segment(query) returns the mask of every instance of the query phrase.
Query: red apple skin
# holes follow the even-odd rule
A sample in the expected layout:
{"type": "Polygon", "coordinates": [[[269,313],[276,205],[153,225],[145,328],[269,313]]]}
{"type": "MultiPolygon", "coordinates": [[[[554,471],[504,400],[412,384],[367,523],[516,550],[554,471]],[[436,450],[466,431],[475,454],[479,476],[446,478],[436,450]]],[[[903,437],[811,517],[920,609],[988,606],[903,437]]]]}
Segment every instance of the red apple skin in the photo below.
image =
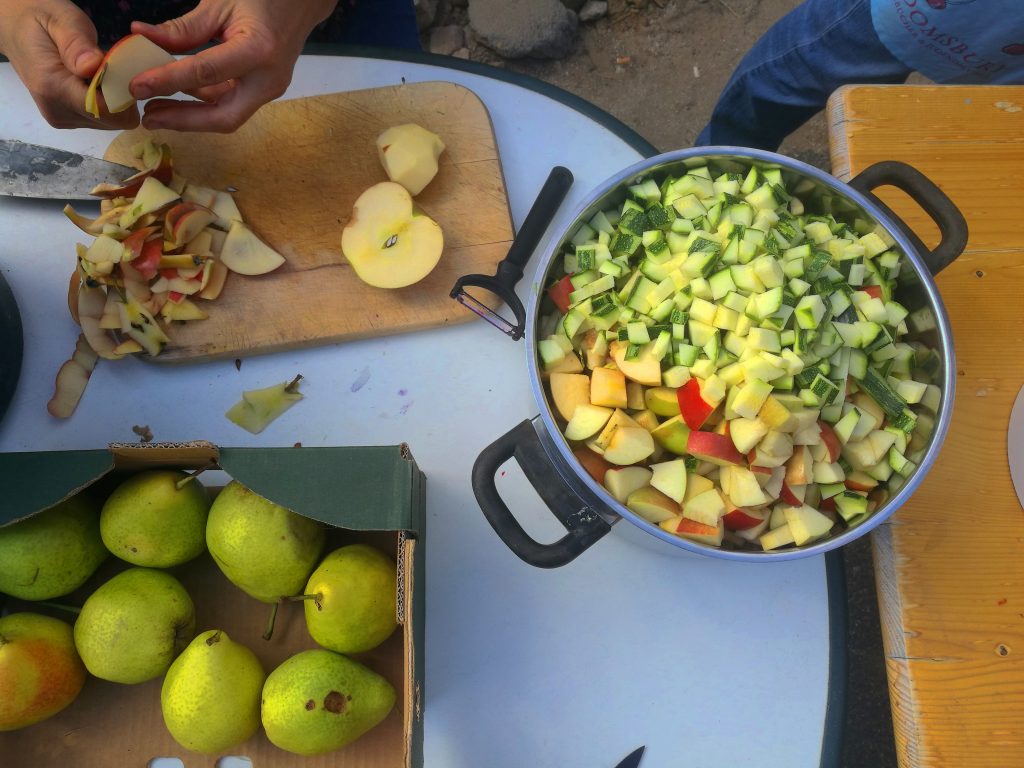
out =
{"type": "Polygon", "coordinates": [[[725,514],[722,519],[725,527],[732,531],[745,530],[755,527],[764,521],[764,517],[759,517],[754,513],[740,508],[736,508],[725,514]]]}
{"type": "Polygon", "coordinates": [[[716,536],[718,531],[716,527],[703,524],[703,523],[682,517],[676,528],[676,533],[684,533],[705,536],[716,536]]]}
{"type": "Polygon", "coordinates": [[[784,481],[782,485],[779,498],[787,504],[798,507],[802,505],[803,502],[795,495],[790,487],[784,481]]]}
{"type": "Polygon", "coordinates": [[[573,453],[584,469],[595,481],[603,485],[606,472],[614,466],[611,464],[600,455],[586,447],[580,446],[574,449],[573,453]]]}
{"type": "Polygon", "coordinates": [[[877,487],[878,482],[866,474],[858,472],[853,472],[846,476],[844,483],[847,489],[851,490],[868,492],[877,487]]]}
{"type": "Polygon", "coordinates": [[[71,625],[58,619],[33,613],[16,613],[0,618],[0,691],[4,692],[0,700],[0,732],[22,728],[51,717],[69,705],[78,695],[86,679],[86,670],[75,649],[71,625]]]}
{"type": "Polygon", "coordinates": [[[828,450],[829,459],[830,463],[835,463],[839,459],[841,451],[841,444],[831,425],[819,420],[817,423],[820,429],[822,441],[828,450]]]}
{"type": "Polygon", "coordinates": [[[687,440],[687,452],[696,457],[720,465],[730,464],[743,466],[746,462],[743,455],[737,451],[730,437],[711,432],[703,432],[695,430],[690,433],[687,440]]]}
{"type": "Polygon", "coordinates": [[[701,396],[699,383],[696,378],[691,378],[681,387],[677,389],[677,397],[682,415],[685,422],[690,429],[696,431],[702,426],[715,409],[712,405],[708,404],[701,396]]]}
{"type": "MultiPolygon", "coordinates": [[[[751,472],[762,474],[771,475],[773,470],[767,467],[755,466],[751,465],[749,468],[751,472]]],[[[748,461],[751,459],[748,455],[748,461]]]]}
{"type": "Polygon", "coordinates": [[[834,512],[836,508],[834,498],[828,498],[821,501],[819,505],[819,510],[823,512],[834,512]]]}
{"type": "Polygon", "coordinates": [[[564,314],[568,312],[570,305],[569,297],[574,289],[568,274],[548,289],[549,296],[558,308],[560,312],[564,314]]]}
{"type": "Polygon", "coordinates": [[[142,245],[141,252],[138,257],[130,262],[131,266],[137,270],[145,279],[150,280],[156,276],[159,270],[159,265],[162,254],[162,241],[158,237],[157,239],[145,241],[142,245]]]}
{"type": "Polygon", "coordinates": [[[881,286],[877,285],[868,285],[860,289],[866,293],[873,298],[882,298],[882,291],[881,286]]]}

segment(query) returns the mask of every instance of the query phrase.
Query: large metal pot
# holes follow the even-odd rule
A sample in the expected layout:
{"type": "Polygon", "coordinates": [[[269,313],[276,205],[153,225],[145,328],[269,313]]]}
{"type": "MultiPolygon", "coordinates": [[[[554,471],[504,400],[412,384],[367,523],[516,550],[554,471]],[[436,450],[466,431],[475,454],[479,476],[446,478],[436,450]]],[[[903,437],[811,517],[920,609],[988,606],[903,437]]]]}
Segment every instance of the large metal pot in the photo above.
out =
{"type": "Polygon", "coordinates": [[[773,153],[730,147],[702,147],[665,153],[632,165],[607,180],[578,208],[569,225],[547,243],[527,308],[527,358],[531,383],[541,413],[500,437],[480,454],[473,469],[472,486],[485,516],[502,540],[523,560],[537,567],[558,567],[573,560],[623,520],[673,547],[714,557],[747,561],[777,561],[817,555],[841,546],[870,531],[892,515],[918,487],[936,459],[950,421],[955,379],[954,353],[948,318],[932,277],[960,255],[967,242],[967,223],[949,198],[914,168],[898,162],[883,162],[867,168],[847,184],[805,163],[773,153]],[[720,165],[732,162],[781,169],[787,178],[807,189],[800,198],[828,208],[838,219],[854,215],[880,224],[889,232],[914,269],[902,270],[896,296],[910,311],[924,308],[934,318],[933,328],[922,341],[939,352],[941,367],[934,379],[943,392],[933,434],[922,461],[900,489],[862,524],[803,547],[767,552],[718,548],[676,536],[644,520],[620,503],[579,465],[553,416],[538,366],[537,333],[549,273],[578,227],[597,212],[622,203],[628,186],[644,175],[684,173],[686,168],[711,161],[720,165]],[[514,457],[547,506],[566,529],[566,534],[555,543],[541,544],[527,534],[497,492],[495,476],[501,464],[514,457]],[[888,184],[904,191],[937,223],[942,241],[931,250],[871,191],[888,184]]]}

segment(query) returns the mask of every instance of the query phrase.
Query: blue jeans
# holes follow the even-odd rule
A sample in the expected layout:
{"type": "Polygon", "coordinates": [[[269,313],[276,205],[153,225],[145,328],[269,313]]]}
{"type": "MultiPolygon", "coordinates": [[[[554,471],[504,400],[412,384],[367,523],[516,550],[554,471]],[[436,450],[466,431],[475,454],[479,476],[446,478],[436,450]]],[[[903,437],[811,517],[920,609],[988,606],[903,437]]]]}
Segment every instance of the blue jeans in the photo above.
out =
{"type": "Polygon", "coordinates": [[[697,138],[695,146],[720,145],[749,147],[775,151],[787,136],[824,108],[831,93],[843,85],[851,83],[903,83],[912,70],[895,58],[879,39],[872,23],[869,0],[806,0],[767,31],[743,58],[724,89],[713,111],[710,121],[697,138]]]}

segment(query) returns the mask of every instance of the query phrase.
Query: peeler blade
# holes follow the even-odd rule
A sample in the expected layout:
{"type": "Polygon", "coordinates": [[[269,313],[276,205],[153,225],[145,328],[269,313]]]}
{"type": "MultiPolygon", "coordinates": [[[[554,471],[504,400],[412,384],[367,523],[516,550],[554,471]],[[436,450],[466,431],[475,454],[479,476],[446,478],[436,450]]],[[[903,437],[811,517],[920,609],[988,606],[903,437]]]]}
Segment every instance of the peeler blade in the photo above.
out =
{"type": "Polygon", "coordinates": [[[490,307],[478,300],[462,288],[454,294],[454,299],[475,314],[488,322],[493,326],[515,340],[521,337],[523,330],[516,324],[512,323],[490,307]]]}

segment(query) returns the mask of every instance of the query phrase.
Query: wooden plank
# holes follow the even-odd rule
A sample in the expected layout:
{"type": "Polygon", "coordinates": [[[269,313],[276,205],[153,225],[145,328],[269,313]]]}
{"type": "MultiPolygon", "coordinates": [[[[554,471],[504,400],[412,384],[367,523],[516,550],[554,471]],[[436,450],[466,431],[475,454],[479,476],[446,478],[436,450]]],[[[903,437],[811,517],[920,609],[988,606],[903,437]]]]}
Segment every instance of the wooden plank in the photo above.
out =
{"type": "Polygon", "coordinates": [[[175,325],[170,332],[172,342],[156,361],[168,362],[239,356],[404,332],[462,322],[474,317],[447,296],[457,277],[469,273],[492,273],[512,242],[512,224],[496,141],[486,108],[474,93],[454,83],[428,82],[274,102],[265,106],[235,134],[182,134],[166,131],[149,133],[140,129],[117,136],[105,157],[131,164],[133,146],[148,135],[172,145],[176,170],[189,179],[214,188],[236,188],[235,198],[245,220],[289,260],[270,275],[255,277],[231,275],[222,297],[204,306],[211,314],[209,320],[175,325]],[[413,121],[438,134],[446,144],[437,176],[414,203],[441,225],[446,240],[442,260],[430,275],[415,286],[396,290],[377,289],[361,283],[340,252],[340,235],[359,193],[386,176],[378,160],[375,139],[387,127],[413,121]]]}
{"type": "MultiPolygon", "coordinates": [[[[1009,414],[1024,377],[1024,313],[1020,312],[1024,257],[1024,229],[1021,225],[1021,178],[1024,162],[1024,87],[850,86],[836,93],[828,106],[833,171],[844,180],[877,161],[900,160],[915,166],[943,189],[965,214],[971,234],[965,253],[938,277],[937,283],[951,319],[958,375],[951,427],[936,465],[912,499],[874,534],[873,545],[898,756],[902,768],[1024,766],[1024,517],[1009,476],[1006,445],[1009,414]]],[[[885,189],[878,194],[932,245],[938,236],[923,212],[903,194],[885,189]]]]}

